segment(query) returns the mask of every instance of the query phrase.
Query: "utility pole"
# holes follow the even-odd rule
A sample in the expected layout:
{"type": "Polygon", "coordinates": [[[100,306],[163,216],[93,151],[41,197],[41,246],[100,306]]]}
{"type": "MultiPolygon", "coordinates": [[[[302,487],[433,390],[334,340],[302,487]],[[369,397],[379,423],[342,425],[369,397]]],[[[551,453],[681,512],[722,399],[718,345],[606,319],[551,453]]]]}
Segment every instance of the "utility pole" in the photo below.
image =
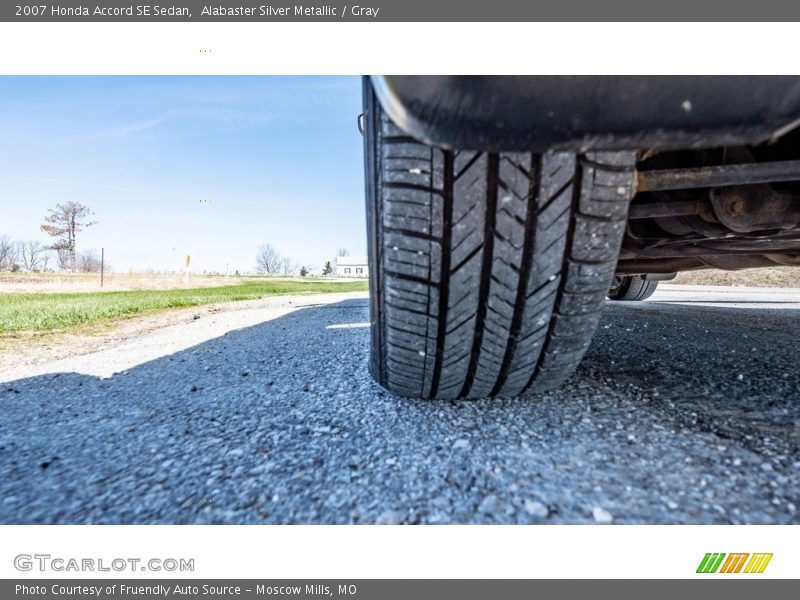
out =
{"type": "Polygon", "coordinates": [[[104,284],[104,248],[105,247],[101,248],[101,255],[100,276],[100,287],[102,288],[104,284]]]}

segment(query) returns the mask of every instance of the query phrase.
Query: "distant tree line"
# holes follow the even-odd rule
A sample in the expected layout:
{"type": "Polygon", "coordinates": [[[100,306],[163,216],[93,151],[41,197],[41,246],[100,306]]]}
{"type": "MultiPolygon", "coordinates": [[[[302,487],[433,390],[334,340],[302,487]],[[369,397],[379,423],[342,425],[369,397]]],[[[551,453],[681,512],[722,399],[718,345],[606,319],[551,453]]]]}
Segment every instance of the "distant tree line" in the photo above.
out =
{"type": "Polygon", "coordinates": [[[264,244],[259,247],[256,257],[256,268],[259,273],[269,276],[291,276],[296,268],[291,259],[281,255],[271,244],[264,244]]]}
{"type": "Polygon", "coordinates": [[[0,235],[0,271],[14,272],[21,271],[38,272],[59,270],[64,271],[91,273],[100,271],[101,261],[94,249],[78,253],[76,241],[78,233],[97,223],[88,219],[93,215],[89,207],[77,202],[67,202],[49,210],[40,229],[54,240],[49,246],[37,240],[12,240],[8,235],[0,235]]]}
{"type": "MultiPolygon", "coordinates": [[[[0,272],[52,272],[57,271],[85,273],[99,273],[101,261],[97,253],[94,249],[76,253],[75,257],[74,268],[72,259],[37,240],[12,240],[8,235],[0,235],[0,272]]],[[[110,270],[107,263],[106,270],[110,270]]]]}
{"type": "MultiPolygon", "coordinates": [[[[270,276],[291,276],[297,271],[301,277],[305,277],[311,273],[304,265],[300,266],[298,272],[298,267],[287,257],[282,256],[271,244],[264,244],[259,247],[256,257],[256,269],[258,273],[270,276]]],[[[320,274],[324,277],[328,277],[334,275],[334,269],[331,261],[325,261],[320,274]]],[[[349,255],[348,249],[344,247],[340,247],[337,252],[337,257],[345,257],[349,255]]]]}

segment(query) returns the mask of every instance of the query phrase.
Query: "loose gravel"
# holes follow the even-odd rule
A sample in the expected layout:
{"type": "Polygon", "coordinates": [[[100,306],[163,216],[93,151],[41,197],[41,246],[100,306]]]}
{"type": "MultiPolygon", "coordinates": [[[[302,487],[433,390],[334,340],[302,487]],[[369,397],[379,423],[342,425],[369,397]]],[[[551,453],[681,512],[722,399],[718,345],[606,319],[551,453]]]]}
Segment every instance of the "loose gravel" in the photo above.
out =
{"type": "Polygon", "coordinates": [[[202,327],[206,317],[115,346],[121,373],[105,373],[92,353],[53,373],[39,372],[0,383],[0,523],[800,523],[800,372],[797,368],[800,310],[677,305],[654,302],[610,304],[581,368],[562,388],[536,398],[458,402],[424,402],[395,397],[374,384],[366,370],[369,339],[367,302],[362,294],[276,312],[270,320],[216,328],[213,339],[196,340],[190,327],[202,327]],[[134,355],[137,347],[158,348],[160,335],[179,336],[184,333],[193,344],[176,350],[166,343],[144,362],[134,355]]]}

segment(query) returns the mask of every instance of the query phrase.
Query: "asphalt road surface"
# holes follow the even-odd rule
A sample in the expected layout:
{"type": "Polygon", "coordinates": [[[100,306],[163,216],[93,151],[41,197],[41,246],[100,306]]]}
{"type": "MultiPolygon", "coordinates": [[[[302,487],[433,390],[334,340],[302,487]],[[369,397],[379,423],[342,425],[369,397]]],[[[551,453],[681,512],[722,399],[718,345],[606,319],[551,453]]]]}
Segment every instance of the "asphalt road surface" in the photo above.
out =
{"type": "Polygon", "coordinates": [[[178,323],[95,353],[36,366],[22,364],[0,375],[0,523],[799,523],[800,514],[800,291],[663,286],[647,303],[610,303],[580,370],[561,389],[536,398],[461,402],[413,401],[392,396],[372,382],[366,370],[368,347],[368,304],[364,294],[275,299],[242,309],[178,323]]]}

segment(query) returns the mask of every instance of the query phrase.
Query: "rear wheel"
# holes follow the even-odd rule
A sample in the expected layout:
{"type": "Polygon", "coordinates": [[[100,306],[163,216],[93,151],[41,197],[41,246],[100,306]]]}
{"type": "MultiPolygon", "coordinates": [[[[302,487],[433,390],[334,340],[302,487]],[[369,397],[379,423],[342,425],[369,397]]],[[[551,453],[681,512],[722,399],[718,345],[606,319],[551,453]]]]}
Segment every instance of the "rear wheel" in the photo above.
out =
{"type": "Polygon", "coordinates": [[[613,275],[632,192],[635,153],[491,153],[446,150],[426,145],[407,136],[385,116],[370,85],[365,83],[365,99],[367,204],[371,267],[372,349],[370,369],[377,381],[399,396],[442,399],[512,396],[546,390],[560,385],[578,365],[593,335],[613,275]]]}
{"type": "Polygon", "coordinates": [[[613,300],[636,301],[644,300],[650,297],[655,291],[658,284],[658,280],[647,280],[643,277],[638,275],[632,276],[615,276],[608,293],[608,297],[613,300]]]}

